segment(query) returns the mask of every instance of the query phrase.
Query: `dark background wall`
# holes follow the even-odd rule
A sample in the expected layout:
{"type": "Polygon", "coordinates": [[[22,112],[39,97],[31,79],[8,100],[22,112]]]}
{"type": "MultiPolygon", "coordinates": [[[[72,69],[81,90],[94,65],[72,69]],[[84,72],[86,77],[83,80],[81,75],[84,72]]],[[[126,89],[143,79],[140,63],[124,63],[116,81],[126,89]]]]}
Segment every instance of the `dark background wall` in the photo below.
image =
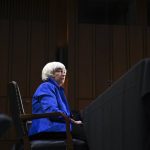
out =
{"type": "Polygon", "coordinates": [[[116,80],[136,63],[142,59],[150,56],[149,42],[150,38],[149,17],[149,2],[146,0],[143,1],[137,0],[84,0],[78,1],[70,2],[69,8],[69,17],[68,21],[69,27],[69,38],[70,62],[72,71],[69,79],[71,83],[69,90],[70,97],[75,100],[74,107],[81,109],[85,107],[100,94],[104,91],[116,80]]]}
{"type": "MultiPolygon", "coordinates": [[[[10,115],[9,110],[9,103],[7,97],[7,84],[12,80],[17,81],[20,87],[21,92],[23,99],[23,104],[24,102],[26,112],[29,113],[31,112],[31,98],[36,88],[41,81],[41,71],[43,67],[47,62],[56,60],[56,52],[58,48],[67,47],[67,5],[66,1],[62,0],[4,0],[0,0],[0,66],[1,70],[0,91],[0,112],[10,115]]],[[[6,146],[2,149],[10,149],[10,145],[7,143],[12,143],[15,138],[15,132],[13,128],[1,141],[1,145],[6,146]]]]}
{"type": "MultiPolygon", "coordinates": [[[[141,0],[102,0],[98,1],[84,0],[29,0],[0,0],[0,66],[1,70],[0,91],[0,108],[1,112],[10,115],[9,110],[9,103],[7,97],[7,85],[9,81],[16,80],[20,87],[26,112],[31,113],[31,98],[34,91],[41,81],[41,70],[46,62],[57,60],[64,58],[63,62],[67,63],[68,74],[65,86],[66,93],[72,109],[82,110],[100,94],[104,91],[116,80],[136,63],[142,59],[150,56],[150,46],[149,9],[148,0],[139,1],[141,0]]],[[[12,143],[15,142],[15,132],[12,128],[0,141],[3,149],[10,149],[12,143]]]]}

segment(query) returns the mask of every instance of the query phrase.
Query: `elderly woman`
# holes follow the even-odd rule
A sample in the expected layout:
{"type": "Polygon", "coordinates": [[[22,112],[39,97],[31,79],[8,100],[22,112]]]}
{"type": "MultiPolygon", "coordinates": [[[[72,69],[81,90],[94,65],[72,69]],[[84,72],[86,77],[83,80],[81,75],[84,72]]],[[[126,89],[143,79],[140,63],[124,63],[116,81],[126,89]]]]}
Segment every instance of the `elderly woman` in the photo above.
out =
{"type": "MultiPolygon", "coordinates": [[[[64,90],[62,86],[63,85],[65,81],[66,73],[67,72],[65,67],[62,63],[58,62],[51,62],[47,64],[43,67],[42,74],[42,79],[43,81],[39,86],[35,92],[33,96],[32,103],[32,113],[35,114],[43,113],[56,112],[61,112],[65,114],[69,117],[71,118],[71,113],[70,110],[66,97],[64,93],[64,90]]],[[[66,127],[65,122],[60,122],[47,118],[44,118],[40,119],[36,119],[32,121],[32,125],[29,132],[29,135],[31,139],[44,138],[63,138],[65,137],[66,127]],[[50,134],[48,133],[51,132],[50,134]]],[[[71,119],[72,123],[78,125],[82,125],[82,121],[76,121],[72,119],[71,119]]],[[[81,130],[80,133],[81,135],[81,130]]]]}

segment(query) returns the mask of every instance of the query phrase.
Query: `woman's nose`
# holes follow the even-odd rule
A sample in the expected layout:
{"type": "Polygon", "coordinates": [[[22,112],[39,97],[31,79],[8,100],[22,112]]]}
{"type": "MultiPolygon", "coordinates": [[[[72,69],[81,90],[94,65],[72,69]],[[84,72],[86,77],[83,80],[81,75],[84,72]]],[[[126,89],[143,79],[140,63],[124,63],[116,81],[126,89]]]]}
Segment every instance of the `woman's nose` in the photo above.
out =
{"type": "Polygon", "coordinates": [[[66,73],[64,72],[61,73],[63,74],[61,75],[66,76],[66,73]]]}

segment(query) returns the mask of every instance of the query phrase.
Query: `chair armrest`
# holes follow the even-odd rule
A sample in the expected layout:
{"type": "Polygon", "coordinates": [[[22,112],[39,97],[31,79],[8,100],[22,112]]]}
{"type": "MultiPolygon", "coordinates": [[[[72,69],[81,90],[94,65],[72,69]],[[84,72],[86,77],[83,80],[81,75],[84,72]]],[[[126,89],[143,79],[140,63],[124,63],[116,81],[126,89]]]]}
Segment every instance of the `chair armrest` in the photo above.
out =
{"type": "Polygon", "coordinates": [[[20,115],[20,119],[24,122],[29,121],[33,119],[45,118],[50,117],[58,117],[60,116],[64,118],[66,124],[66,128],[67,142],[67,149],[69,150],[73,150],[72,136],[70,130],[70,125],[71,121],[69,117],[64,114],[60,112],[50,112],[52,113],[38,114],[22,114],[20,115]]]}

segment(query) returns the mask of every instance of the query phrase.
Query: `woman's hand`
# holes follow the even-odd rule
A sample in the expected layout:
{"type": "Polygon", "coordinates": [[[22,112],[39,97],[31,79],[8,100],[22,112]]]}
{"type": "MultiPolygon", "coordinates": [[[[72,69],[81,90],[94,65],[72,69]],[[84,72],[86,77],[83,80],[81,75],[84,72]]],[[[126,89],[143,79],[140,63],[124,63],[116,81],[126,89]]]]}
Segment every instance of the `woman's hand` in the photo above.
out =
{"type": "Polygon", "coordinates": [[[75,124],[78,124],[79,125],[84,123],[80,120],[77,121],[71,118],[71,122],[75,124]]]}

